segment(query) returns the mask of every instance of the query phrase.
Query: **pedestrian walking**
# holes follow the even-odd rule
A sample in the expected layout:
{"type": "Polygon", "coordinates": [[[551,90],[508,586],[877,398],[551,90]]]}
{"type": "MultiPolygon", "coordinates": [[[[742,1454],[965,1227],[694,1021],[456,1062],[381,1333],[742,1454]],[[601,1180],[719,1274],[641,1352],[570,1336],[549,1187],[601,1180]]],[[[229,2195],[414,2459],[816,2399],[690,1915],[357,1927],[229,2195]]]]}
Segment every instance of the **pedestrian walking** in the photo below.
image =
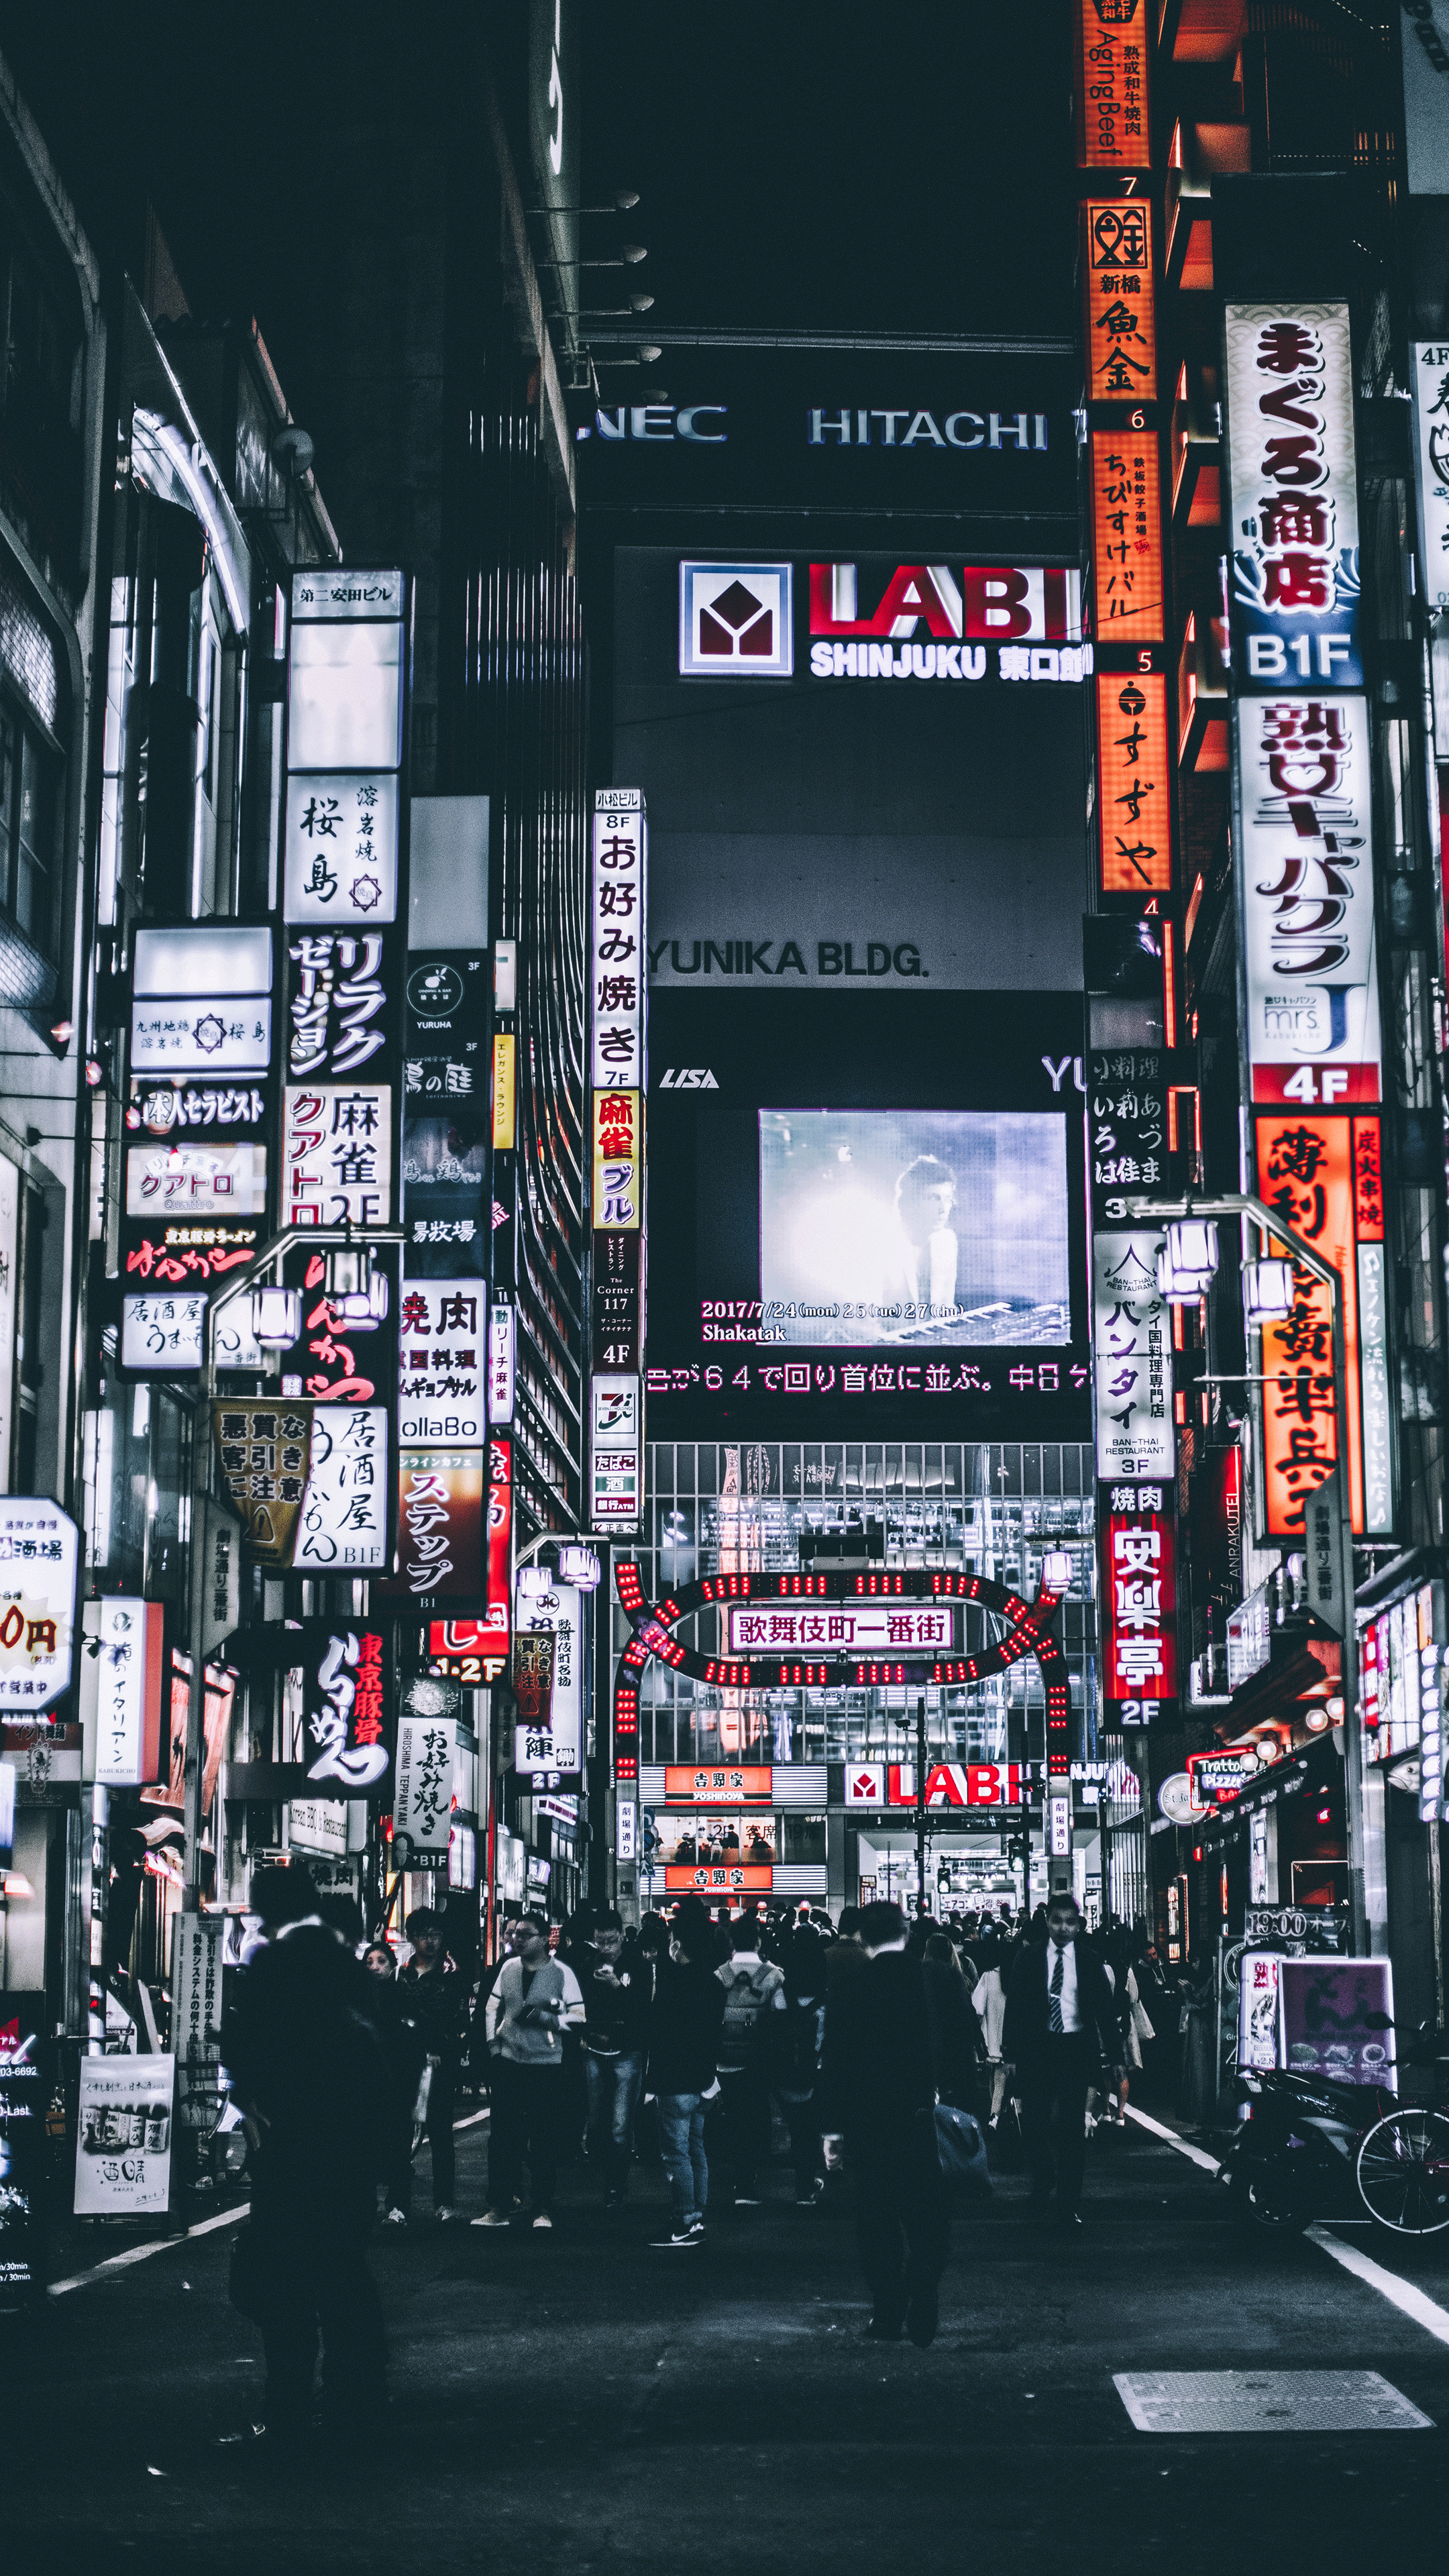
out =
{"type": "Polygon", "coordinates": [[[699,2243],[704,2233],[709,2188],[704,2104],[718,2097],[717,2051],[725,2004],[724,1992],[712,1966],[714,1932],[702,1903],[685,1899],[676,1917],[670,1958],[660,1965],[651,2020],[646,2080],[648,2092],[656,2098],[663,2161],[671,2192],[673,2231],[669,2241],[674,2248],[699,2243]]]}
{"type": "Polygon", "coordinates": [[[971,2006],[970,1991],[949,1936],[939,1932],[928,1938],[922,1963],[924,1983],[932,2022],[933,2047],[940,2098],[963,2110],[973,2109],[981,2051],[980,2028],[971,2006]]]}
{"type": "Polygon", "coordinates": [[[1022,2099],[1026,2150],[1032,2178],[1030,2214],[1044,2219],[1055,2184],[1058,2221],[1067,2228],[1081,2226],[1080,2203],[1085,2157],[1087,2093],[1104,2067],[1123,2100],[1126,2083],[1116,2005],[1102,1966],[1082,1940],[1082,1916],[1073,1896],[1055,1893],[1047,1908],[1045,1944],[1032,1943],[1014,1963],[1008,1984],[1002,2046],[1007,2067],[1017,2071],[1022,2099]]]}
{"type": "Polygon", "coordinates": [[[357,2004],[357,1965],[333,1931],[311,1921],[279,1928],[266,1954],[268,1970],[227,2032],[227,2058],[233,2098],[246,2117],[252,2148],[250,2217],[233,2257],[232,2296],[262,2328],[266,2356],[265,2433],[279,2451],[297,2447],[308,2434],[320,2335],[324,2418],[333,2439],[365,2437],[376,2430],[384,2392],[386,2348],[380,2301],[364,2255],[387,2153],[388,2082],[379,2041],[357,2004]]]}
{"type": "Polygon", "coordinates": [[[974,1986],[971,2000],[981,2028],[990,2082],[988,2126],[997,2128],[1006,2093],[1007,2073],[1004,2061],[1002,2039],[1006,2005],[1006,1994],[1003,1969],[1000,1959],[994,1959],[974,1986]]]}
{"type": "Polygon", "coordinates": [[[455,2202],[456,2172],[453,2129],[460,2068],[468,2033],[470,1999],[468,1982],[447,1955],[442,1919],[430,1909],[415,1909],[403,1926],[413,1954],[399,1979],[401,2007],[420,2040],[423,2065],[417,2098],[431,2153],[435,2222],[454,2223],[460,2215],[455,2202]]]}
{"type": "Polygon", "coordinates": [[[721,2089],[717,2135],[721,2157],[731,2170],[734,2206],[759,2206],[761,2169],[768,2161],[771,2141],[770,2069],[765,2038],[760,2026],[764,2015],[785,2010],[784,1975],[778,1964],[763,1959],[759,1951],[759,1920],[753,1909],[742,1914],[732,1928],[732,1959],[715,1972],[725,1995],[718,2060],[721,2089]]]}
{"type": "Polygon", "coordinates": [[[791,1941],[784,1966],[783,2011],[772,2007],[762,2025],[767,2047],[771,2089],[789,2131],[797,2208],[813,2207],[824,2193],[824,2175],[819,2122],[815,2105],[825,2008],[824,1940],[818,1936],[801,1944],[798,1932],[791,1941]]]}
{"type": "Polygon", "coordinates": [[[398,1984],[396,1961],[388,1942],[379,1939],[364,1950],[362,1962],[366,1980],[359,2005],[377,2037],[387,2075],[388,2095],[384,2198],[385,2224],[407,2227],[411,2203],[414,2114],[426,2050],[416,2024],[407,2016],[398,1984]]]}
{"type": "Polygon", "coordinates": [[[487,2211],[472,2224],[485,2227],[507,2226],[520,2199],[525,2162],[528,2168],[533,2230],[551,2231],[562,2101],[564,2032],[583,2028],[585,2006],[574,1970],[551,1956],[546,1923],[540,1915],[526,1914],[517,1919],[515,1955],[506,1962],[487,2001],[486,2033],[493,2073],[487,2211]]]}
{"type": "Polygon", "coordinates": [[[604,2179],[607,2206],[619,2206],[626,2195],[633,2149],[633,2121],[645,2071],[653,1981],[650,1967],[638,1944],[626,1951],[622,1919],[613,1909],[600,1911],[582,1961],[581,1987],[585,2011],[584,2064],[588,2103],[588,2152],[604,2179]]]}
{"type": "Polygon", "coordinates": [[[938,2290],[949,2244],[949,2219],[935,2136],[936,2068],[922,1966],[907,1954],[907,1924],[899,1905],[878,1901],[862,1909],[861,1936],[868,1960],[863,1973],[833,1987],[827,2004],[821,2072],[817,2094],[827,2168],[834,2169],[844,2157],[854,2183],[858,2246],[873,2304],[867,2332],[875,2340],[899,2340],[903,2329],[923,2349],[933,2341],[938,2325],[938,2290]]]}

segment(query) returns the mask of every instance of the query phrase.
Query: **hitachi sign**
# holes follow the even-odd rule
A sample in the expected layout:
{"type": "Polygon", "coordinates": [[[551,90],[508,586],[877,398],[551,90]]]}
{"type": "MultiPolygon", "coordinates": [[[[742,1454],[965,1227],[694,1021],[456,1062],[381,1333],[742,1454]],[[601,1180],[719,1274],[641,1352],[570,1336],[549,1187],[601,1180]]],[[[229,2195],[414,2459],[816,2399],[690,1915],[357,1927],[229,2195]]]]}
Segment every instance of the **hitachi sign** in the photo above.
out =
{"type": "Polygon", "coordinates": [[[937,641],[1076,643],[1081,639],[1080,574],[1073,568],[965,566],[958,581],[952,569],[940,564],[899,566],[887,583],[877,608],[867,616],[859,614],[856,564],[838,561],[810,567],[810,633],[813,638],[912,638],[921,625],[937,641]]]}
{"type": "Polygon", "coordinates": [[[985,416],[964,409],[943,414],[940,424],[928,410],[844,409],[834,412],[814,407],[807,413],[807,443],[813,446],[838,445],[975,449],[983,447],[1001,452],[1045,452],[1048,447],[1048,415],[1040,413],[989,411],[985,416]]]}

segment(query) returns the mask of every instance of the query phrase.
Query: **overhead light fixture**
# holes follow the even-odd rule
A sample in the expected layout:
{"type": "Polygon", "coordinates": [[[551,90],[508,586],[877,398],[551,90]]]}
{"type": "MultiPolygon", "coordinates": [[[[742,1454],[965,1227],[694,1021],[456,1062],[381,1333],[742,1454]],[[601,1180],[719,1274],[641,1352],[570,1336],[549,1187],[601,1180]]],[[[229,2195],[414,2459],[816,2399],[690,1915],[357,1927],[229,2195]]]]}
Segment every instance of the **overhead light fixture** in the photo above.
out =
{"type": "Polygon", "coordinates": [[[300,1337],[302,1326],[302,1291],[298,1288],[266,1284],[253,1287],[251,1294],[252,1337],[264,1349],[283,1349],[291,1347],[300,1337]]]}
{"type": "Polygon", "coordinates": [[[1071,1557],[1065,1550],[1051,1550],[1044,1553],[1042,1565],[1042,1582],[1045,1589],[1059,1596],[1065,1593],[1071,1582],[1071,1557]]]}
{"type": "Polygon", "coordinates": [[[1171,1222],[1167,1229],[1166,1246],[1169,1263],[1174,1272],[1182,1275],[1197,1274],[1208,1280],[1216,1273],[1219,1259],[1217,1222],[1190,1219],[1171,1222]]]}
{"type": "Polygon", "coordinates": [[[369,1269],[369,1256],[365,1247],[332,1248],[325,1254],[325,1282],[328,1299],[334,1303],[349,1295],[365,1292],[369,1269]]]}
{"type": "Polygon", "coordinates": [[[1309,1706],[1305,1711],[1305,1725],[1311,1734],[1320,1734],[1328,1729],[1330,1722],[1328,1707],[1321,1702],[1309,1706]]]}
{"type": "Polygon", "coordinates": [[[601,1559],[594,1548],[578,1544],[560,1544],[558,1574],[561,1583],[585,1591],[597,1590],[601,1579],[601,1559]]]}
{"type": "Polygon", "coordinates": [[[1293,1263],[1289,1260],[1273,1258],[1249,1263],[1243,1269],[1243,1297],[1245,1321],[1249,1329],[1260,1329],[1266,1325],[1284,1321],[1292,1314],[1295,1300],[1293,1263]]]}
{"type": "Polygon", "coordinates": [[[534,1599],[545,1596],[553,1590],[555,1579],[552,1569],[533,1563],[518,1568],[515,1580],[516,1595],[519,1600],[534,1599]]]}
{"type": "Polygon", "coordinates": [[[71,1020],[65,1019],[51,1026],[49,1034],[54,1042],[62,1048],[68,1045],[74,1033],[74,1025],[71,1020]]]}
{"type": "Polygon", "coordinates": [[[606,215],[631,211],[640,201],[639,192],[626,189],[615,193],[610,203],[596,206],[562,206],[532,205],[525,211],[532,216],[555,215],[606,215]]]}
{"type": "Polygon", "coordinates": [[[1156,1257],[1156,1275],[1158,1292],[1167,1302],[1178,1305],[1198,1303],[1206,1294],[1211,1282],[1212,1273],[1182,1272],[1175,1269],[1165,1248],[1160,1248],[1156,1257]]]}

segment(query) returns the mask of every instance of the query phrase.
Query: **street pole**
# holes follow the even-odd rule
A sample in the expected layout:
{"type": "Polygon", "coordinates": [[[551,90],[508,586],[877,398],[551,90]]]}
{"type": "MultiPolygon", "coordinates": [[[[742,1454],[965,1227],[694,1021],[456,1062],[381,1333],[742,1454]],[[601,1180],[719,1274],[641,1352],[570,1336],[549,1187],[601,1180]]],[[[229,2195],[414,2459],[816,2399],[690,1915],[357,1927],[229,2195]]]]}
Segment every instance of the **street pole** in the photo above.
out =
{"type": "Polygon", "coordinates": [[[917,1915],[924,1917],[928,1910],[926,1886],[926,1700],[923,1692],[917,1700],[916,1753],[916,1803],[915,1830],[918,1889],[917,1915]]]}
{"type": "Polygon", "coordinates": [[[1336,1469],[1339,1487],[1339,1534],[1344,1633],[1341,1643],[1341,1687],[1344,1709],[1345,1803],[1350,1884],[1352,1948],[1356,1955],[1367,1954],[1363,1788],[1356,1663],[1355,1588],[1351,1499],[1347,1362],[1342,1283],[1336,1268],[1261,1198],[1251,1193],[1225,1193],[1206,1198],[1192,1194],[1170,1201],[1129,1198],[1125,1204],[1132,1220],[1162,1226],[1171,1221],[1247,1216],[1270,1239],[1283,1243],[1292,1257],[1329,1291],[1332,1329],[1332,1380],[1336,1469]]]}

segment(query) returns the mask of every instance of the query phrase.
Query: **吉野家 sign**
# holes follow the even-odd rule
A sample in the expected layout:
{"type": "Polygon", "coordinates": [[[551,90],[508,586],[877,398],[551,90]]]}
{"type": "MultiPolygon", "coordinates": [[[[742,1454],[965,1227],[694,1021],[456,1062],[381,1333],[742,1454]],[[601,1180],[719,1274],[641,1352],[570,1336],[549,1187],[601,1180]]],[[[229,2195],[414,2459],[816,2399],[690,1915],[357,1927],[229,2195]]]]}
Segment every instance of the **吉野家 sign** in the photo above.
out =
{"type": "Polygon", "coordinates": [[[751,1804],[770,1805],[773,1794],[773,1769],[770,1765],[718,1766],[668,1765],[665,1770],[665,1801],[710,1807],[731,1807],[751,1804]]]}
{"type": "Polygon", "coordinates": [[[0,1710],[35,1714],[63,1695],[71,1683],[78,1534],[74,1522],[48,1498],[6,1497],[0,1500],[0,1710]]]}

